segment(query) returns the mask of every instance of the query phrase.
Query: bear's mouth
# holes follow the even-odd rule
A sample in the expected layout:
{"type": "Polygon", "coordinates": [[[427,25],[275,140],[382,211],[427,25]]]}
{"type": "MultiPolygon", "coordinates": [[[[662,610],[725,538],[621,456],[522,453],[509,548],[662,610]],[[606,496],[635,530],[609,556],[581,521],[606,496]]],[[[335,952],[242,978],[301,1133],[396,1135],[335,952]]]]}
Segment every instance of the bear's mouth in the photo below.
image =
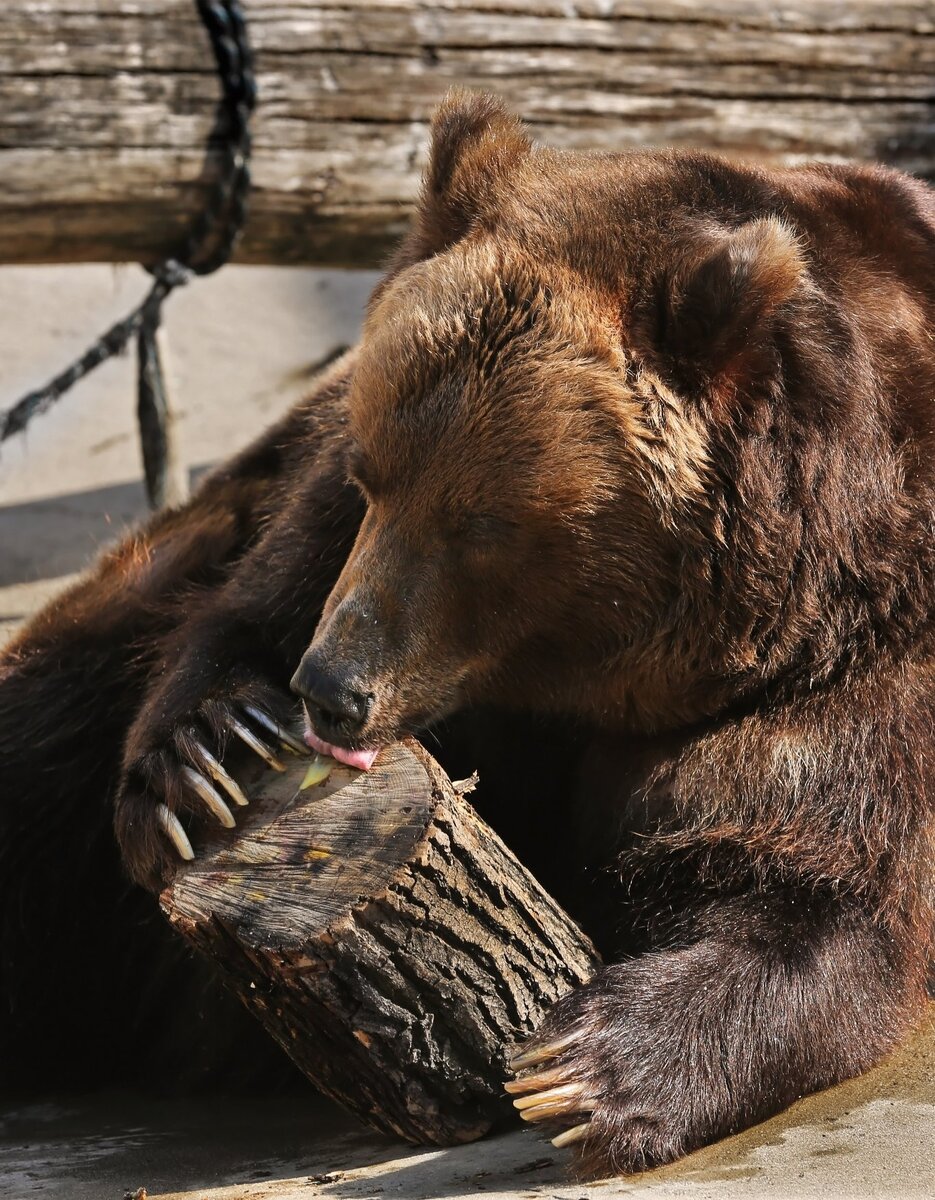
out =
{"type": "Polygon", "coordinates": [[[351,749],[339,746],[327,741],[319,736],[312,727],[306,710],[305,719],[305,726],[303,736],[306,744],[319,753],[333,758],[340,763],[359,770],[365,771],[370,769],[379,753],[380,747],[369,749],[351,749]]]}

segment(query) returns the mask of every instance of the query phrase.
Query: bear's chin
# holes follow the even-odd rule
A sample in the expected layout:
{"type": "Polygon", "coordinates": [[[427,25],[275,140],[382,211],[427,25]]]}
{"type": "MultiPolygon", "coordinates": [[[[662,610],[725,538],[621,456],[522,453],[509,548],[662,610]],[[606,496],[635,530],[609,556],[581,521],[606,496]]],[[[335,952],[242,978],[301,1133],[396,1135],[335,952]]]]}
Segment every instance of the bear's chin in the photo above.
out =
{"type": "Polygon", "coordinates": [[[307,744],[318,753],[334,758],[338,762],[353,768],[365,771],[371,768],[379,752],[379,748],[353,750],[336,746],[320,738],[307,724],[304,733],[304,739],[307,744]]]}

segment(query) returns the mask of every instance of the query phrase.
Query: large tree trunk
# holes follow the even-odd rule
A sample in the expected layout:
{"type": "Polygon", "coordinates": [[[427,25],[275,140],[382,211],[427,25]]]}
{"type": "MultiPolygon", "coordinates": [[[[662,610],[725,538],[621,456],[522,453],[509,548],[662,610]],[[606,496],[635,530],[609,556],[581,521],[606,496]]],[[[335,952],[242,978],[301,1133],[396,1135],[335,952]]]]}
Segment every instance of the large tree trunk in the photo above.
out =
{"type": "Polygon", "coordinates": [[[409,741],[384,751],[373,769],[364,774],[337,766],[325,783],[299,791],[304,763],[281,775],[259,772],[247,786],[252,802],[236,834],[221,833],[162,895],[162,906],[177,930],[217,963],[231,987],[314,1083],[376,1127],[416,1141],[443,1144],[470,1140],[483,1134],[504,1110],[502,1091],[507,1056],[518,1040],[536,1028],[549,1004],[591,975],[598,960],[588,940],[479,817],[420,745],[409,741]]]}
{"type": "MultiPolygon", "coordinates": [[[[450,85],[500,91],[546,143],[603,150],[665,144],[690,145],[787,161],[808,157],[879,159],[922,174],[935,171],[935,115],[932,104],[935,34],[931,0],[786,0],[781,4],[731,0],[584,0],[571,6],[552,0],[290,0],[245,0],[257,57],[260,103],[255,122],[255,183],[249,227],[237,254],[242,261],[376,265],[404,227],[416,194],[430,112],[450,85]]],[[[0,262],[158,260],[173,249],[199,205],[215,162],[204,154],[218,96],[212,55],[190,0],[3,0],[0,23],[0,262]]]]}

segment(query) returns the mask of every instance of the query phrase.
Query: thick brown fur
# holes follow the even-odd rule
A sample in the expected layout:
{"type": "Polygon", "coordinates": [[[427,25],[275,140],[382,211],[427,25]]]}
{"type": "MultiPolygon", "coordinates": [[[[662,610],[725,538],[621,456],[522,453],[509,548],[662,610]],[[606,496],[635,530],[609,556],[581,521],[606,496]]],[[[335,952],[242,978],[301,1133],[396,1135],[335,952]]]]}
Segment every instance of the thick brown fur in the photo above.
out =
{"type": "MultiPolygon", "coordinates": [[[[171,934],[148,895],[128,882],[113,835],[114,807],[124,744],[147,685],[155,692],[172,669],[180,628],[197,628],[275,516],[297,492],[309,441],[317,442],[318,421],[338,430],[351,359],[345,359],[323,378],[312,395],[244,452],[211,474],[184,508],[158,515],[107,554],[84,578],[40,612],[0,654],[0,1057],[0,1087],[33,1090],[143,1079],[148,1087],[267,1081],[284,1076],[280,1056],[206,971],[171,934]]],[[[254,663],[269,652],[259,636],[253,640],[254,663]]]]}
{"type": "MultiPolygon", "coordinates": [[[[631,1170],[666,1161],[875,1062],[903,1037],[921,1011],[932,932],[935,452],[935,210],[926,187],[884,168],[813,166],[775,172],[692,153],[575,156],[533,147],[519,123],[488,97],[451,97],[439,112],[421,212],[371,305],[361,346],[281,436],[289,461],[245,505],[256,517],[230,549],[206,548],[204,569],[189,567],[152,596],[153,624],[133,626],[149,683],[124,745],[116,834],[133,877],[155,887],[172,867],[154,809],[163,800],[198,825],[180,775],[191,729],[218,730],[225,707],[244,694],[270,704],[291,673],[318,735],[349,749],[369,749],[467,710],[513,712],[555,723],[556,752],[572,763],[587,750],[576,790],[548,795],[552,858],[539,845],[542,869],[609,952],[614,963],[554,1009],[536,1042],[547,1064],[542,1091],[571,1084],[541,1112],[556,1129],[582,1124],[581,1161],[591,1172],[631,1170]],[[566,851],[572,827],[581,842],[576,866],[566,851]],[[332,698],[359,698],[360,720],[332,698]]],[[[104,601],[112,614],[132,608],[132,588],[106,569],[85,585],[92,604],[70,630],[77,593],[25,633],[0,682],[0,734],[8,736],[28,661],[52,675],[104,601]]],[[[103,656],[124,697],[139,684],[116,650],[103,656]]],[[[521,767],[529,763],[506,715],[492,727],[521,767]]],[[[105,790],[124,725],[106,730],[105,790]]],[[[173,518],[178,538],[198,523],[198,500],[173,518]]],[[[31,788],[22,753],[5,771],[31,788]]]]}

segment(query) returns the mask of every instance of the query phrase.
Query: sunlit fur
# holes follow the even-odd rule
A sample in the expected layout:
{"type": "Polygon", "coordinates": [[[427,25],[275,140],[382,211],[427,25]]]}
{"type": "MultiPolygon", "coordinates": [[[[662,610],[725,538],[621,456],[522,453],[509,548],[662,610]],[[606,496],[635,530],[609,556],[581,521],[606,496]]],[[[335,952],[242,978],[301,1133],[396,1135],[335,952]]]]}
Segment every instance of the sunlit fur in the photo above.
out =
{"type": "MultiPolygon", "coordinates": [[[[575,1153],[588,1171],[628,1171],[667,1161],[874,1063],[904,1036],[922,1008],[932,928],[935,519],[935,216],[926,187],[887,169],[821,166],[775,171],[682,152],[587,156],[534,148],[521,125],[490,97],[451,97],[440,111],[416,222],[371,301],[361,345],[283,425],[206,486],[187,508],[150,526],[29,627],[5,658],[0,681],[0,763],[10,824],[20,830],[61,804],[66,835],[82,803],[101,804],[122,763],[115,821],[122,854],[134,878],[156,889],[173,868],[155,806],[181,811],[197,848],[198,824],[180,774],[191,729],[213,730],[238,696],[274,706],[304,653],[353,673],[374,702],[347,747],[368,749],[430,724],[439,754],[450,751],[457,712],[481,721],[479,802],[599,941],[611,965],[552,1010],[537,1045],[565,1038],[549,1077],[583,1102],[553,1121],[553,1131],[589,1122],[575,1153]]],[[[15,905],[29,886],[21,871],[4,879],[15,905]]]]}

